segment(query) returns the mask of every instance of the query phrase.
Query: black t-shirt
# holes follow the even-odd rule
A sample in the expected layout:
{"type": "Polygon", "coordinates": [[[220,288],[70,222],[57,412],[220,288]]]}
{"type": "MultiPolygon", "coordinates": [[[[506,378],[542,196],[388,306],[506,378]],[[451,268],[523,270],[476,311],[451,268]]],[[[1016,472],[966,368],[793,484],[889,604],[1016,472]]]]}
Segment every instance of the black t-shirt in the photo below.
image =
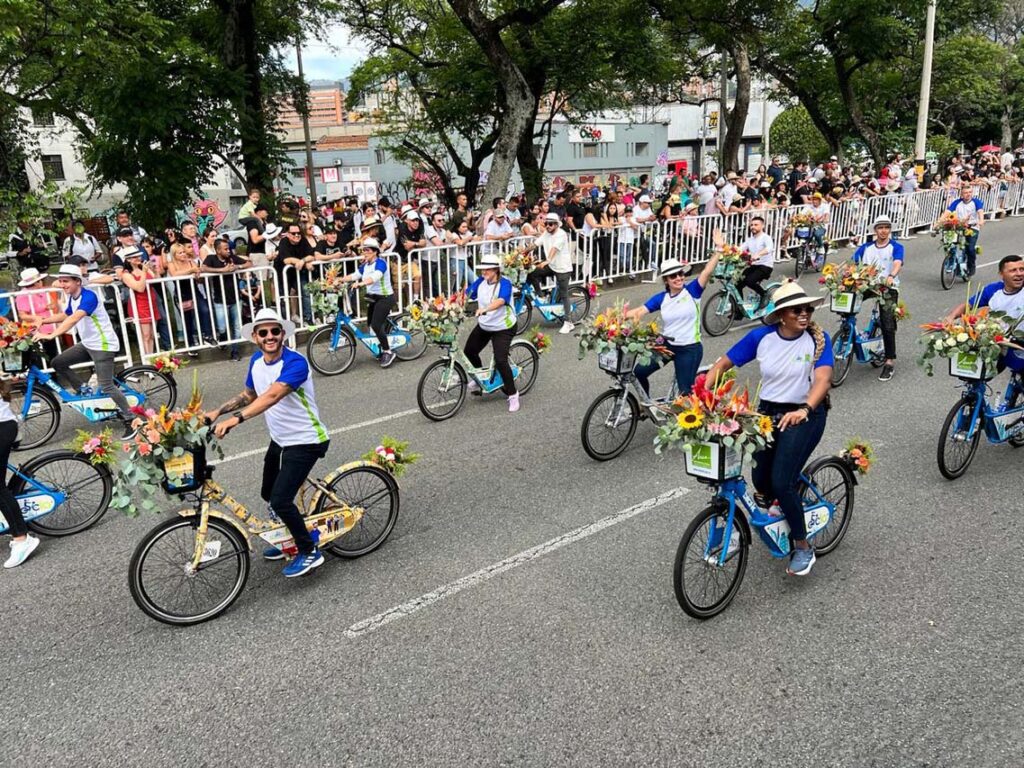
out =
{"type": "Polygon", "coordinates": [[[315,253],[320,255],[329,256],[341,255],[343,251],[342,247],[340,245],[340,238],[338,238],[334,245],[328,245],[325,239],[318,242],[315,249],[315,253]]]}
{"type": "Polygon", "coordinates": [[[257,243],[253,243],[249,237],[249,231],[255,229],[262,236],[265,232],[265,224],[260,218],[253,216],[241,220],[240,223],[245,228],[247,236],[249,240],[248,251],[249,254],[266,254],[266,241],[262,240],[257,243]]]}
{"type": "Polygon", "coordinates": [[[585,221],[586,211],[583,206],[577,203],[571,202],[567,204],[566,209],[567,218],[570,218],[573,222],[574,227],[577,229],[582,229],[585,221]]]}
{"type": "Polygon", "coordinates": [[[759,190],[752,186],[747,186],[740,195],[744,198],[744,203],[748,202],[752,203],[761,197],[759,190]]]}
{"type": "Polygon", "coordinates": [[[296,241],[289,239],[284,239],[279,243],[276,257],[274,261],[274,267],[280,273],[286,265],[285,260],[287,258],[305,259],[310,256],[314,255],[315,251],[306,238],[303,237],[296,241]]]}
{"type": "MultiPolygon", "coordinates": [[[[225,273],[221,275],[212,275],[209,279],[209,284],[212,288],[213,299],[216,303],[227,304],[234,304],[237,300],[237,278],[234,273],[225,273]]],[[[224,261],[220,260],[215,253],[207,256],[202,265],[212,269],[220,269],[230,264],[234,264],[238,266],[245,266],[247,262],[233,255],[229,255],[228,259],[224,261]]]]}
{"type": "Polygon", "coordinates": [[[401,255],[406,256],[408,252],[404,244],[406,240],[416,242],[425,239],[424,231],[422,225],[418,226],[415,231],[411,230],[406,222],[404,221],[399,224],[397,237],[398,241],[395,245],[395,251],[401,255]]]}

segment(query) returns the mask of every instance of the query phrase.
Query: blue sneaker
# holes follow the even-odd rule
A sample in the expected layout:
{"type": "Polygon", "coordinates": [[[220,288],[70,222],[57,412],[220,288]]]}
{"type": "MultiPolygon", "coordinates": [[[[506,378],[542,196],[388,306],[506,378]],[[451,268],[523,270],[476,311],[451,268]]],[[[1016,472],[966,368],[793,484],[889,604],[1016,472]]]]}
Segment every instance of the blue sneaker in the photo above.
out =
{"type": "Polygon", "coordinates": [[[788,575],[803,576],[809,574],[816,560],[815,552],[812,546],[805,549],[795,549],[791,558],[787,571],[788,575]]]}
{"type": "Polygon", "coordinates": [[[284,576],[289,578],[303,575],[324,563],[325,559],[322,554],[318,549],[314,549],[311,553],[297,555],[283,570],[284,576]]]}
{"type": "Polygon", "coordinates": [[[281,549],[274,546],[269,546],[264,549],[263,554],[264,560],[273,561],[285,559],[285,554],[281,549]]]}

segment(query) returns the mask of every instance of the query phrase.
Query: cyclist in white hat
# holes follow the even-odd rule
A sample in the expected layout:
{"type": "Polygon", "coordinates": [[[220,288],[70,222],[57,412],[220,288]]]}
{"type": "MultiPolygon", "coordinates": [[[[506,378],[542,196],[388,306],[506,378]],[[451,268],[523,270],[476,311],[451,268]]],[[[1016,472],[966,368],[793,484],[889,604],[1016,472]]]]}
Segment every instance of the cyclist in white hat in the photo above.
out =
{"type": "Polygon", "coordinates": [[[904,248],[902,244],[891,239],[892,221],[888,216],[880,215],[874,220],[873,227],[875,235],[873,241],[865,243],[858,247],[853,256],[853,262],[873,265],[878,269],[881,277],[885,278],[890,295],[885,302],[879,302],[879,316],[885,361],[878,377],[880,381],[889,381],[893,378],[896,355],[896,334],[897,322],[895,314],[896,302],[898,298],[899,274],[902,268],[904,259],[904,248]]]}
{"type": "Polygon", "coordinates": [[[368,238],[359,245],[359,252],[362,259],[355,272],[341,278],[340,282],[345,283],[355,282],[357,286],[365,288],[368,302],[366,314],[370,328],[374,331],[380,346],[379,360],[381,368],[388,368],[394,361],[397,355],[389,348],[388,333],[388,318],[395,305],[388,261],[380,256],[380,243],[374,238],[368,238]]]}
{"type": "Polygon", "coordinates": [[[572,272],[572,262],[569,247],[568,233],[561,227],[562,222],[558,214],[553,212],[545,215],[544,222],[544,233],[539,236],[530,244],[521,249],[524,254],[540,248],[542,259],[527,276],[527,280],[533,288],[536,295],[540,297],[544,281],[551,277],[555,277],[558,295],[562,299],[563,317],[563,325],[559,332],[563,334],[571,333],[575,326],[570,320],[570,310],[569,285],[572,272]]]}
{"type": "MultiPolygon", "coordinates": [[[[671,258],[661,262],[659,273],[666,289],[654,295],[642,305],[630,311],[629,316],[634,322],[652,312],[661,312],[662,332],[666,339],[666,347],[672,354],[676,380],[680,394],[689,394],[696,378],[703,354],[700,325],[700,299],[716,268],[725,241],[721,231],[715,230],[714,235],[716,246],[708,262],[697,277],[688,282],[684,281],[691,269],[690,265],[671,258]]],[[[649,377],[667,361],[661,356],[656,354],[650,363],[636,366],[634,372],[641,387],[649,394],[649,377]]]]}
{"type": "MultiPolygon", "coordinates": [[[[516,314],[512,304],[512,282],[501,276],[501,257],[496,254],[486,254],[479,258],[475,268],[483,273],[467,289],[467,298],[478,302],[476,313],[478,323],[465,343],[464,353],[474,367],[482,367],[480,353],[488,343],[492,345],[495,367],[502,379],[502,389],[508,399],[509,412],[517,412],[520,407],[519,396],[511,367],[508,362],[510,346],[515,334],[516,314]]],[[[476,382],[471,382],[470,389],[475,388],[476,382]]]]}
{"type": "MultiPolygon", "coordinates": [[[[264,458],[261,495],[292,535],[299,554],[282,570],[286,577],[300,576],[323,564],[325,558],[316,546],[295,503],[295,497],[316,462],[325,456],[329,447],[328,430],[321,420],[315,400],[311,369],[303,355],[285,346],[287,339],[295,333],[295,324],[281,317],[275,309],[263,308],[257,313],[253,321],[242,327],[241,335],[250,337],[259,350],[251,357],[244,389],[236,396],[205,416],[211,423],[229,412],[229,417],[215,424],[214,435],[223,439],[234,427],[264,412],[271,441],[264,458]]],[[[285,554],[275,546],[264,549],[265,560],[284,560],[285,554]]]]}

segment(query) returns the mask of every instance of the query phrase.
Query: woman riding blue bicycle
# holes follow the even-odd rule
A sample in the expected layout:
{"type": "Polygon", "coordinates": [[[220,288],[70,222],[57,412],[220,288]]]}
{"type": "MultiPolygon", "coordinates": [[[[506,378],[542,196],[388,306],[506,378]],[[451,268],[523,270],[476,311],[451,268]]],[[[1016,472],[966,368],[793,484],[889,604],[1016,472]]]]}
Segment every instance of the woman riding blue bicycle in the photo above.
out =
{"type": "MultiPolygon", "coordinates": [[[[516,315],[512,305],[512,282],[500,275],[501,262],[498,254],[486,254],[479,259],[475,268],[483,273],[467,289],[467,298],[478,302],[476,313],[478,323],[465,343],[464,352],[473,367],[482,368],[480,353],[489,341],[492,345],[495,368],[502,378],[502,390],[508,399],[509,412],[515,413],[520,409],[519,396],[512,369],[509,363],[509,349],[515,334],[516,315]]],[[[469,390],[474,390],[478,386],[475,381],[469,383],[469,390]]]]}
{"type": "Polygon", "coordinates": [[[394,362],[396,355],[390,348],[388,337],[388,318],[395,305],[395,299],[393,294],[388,260],[380,257],[380,244],[375,238],[366,238],[359,247],[362,260],[353,273],[340,279],[342,283],[355,282],[358,287],[365,287],[368,303],[366,314],[369,325],[376,335],[380,346],[379,360],[381,368],[387,368],[394,362]]]}
{"type": "MultiPolygon", "coordinates": [[[[700,299],[718,263],[725,237],[717,229],[714,234],[716,247],[707,263],[699,275],[688,282],[684,282],[691,269],[690,265],[671,258],[662,262],[659,272],[664,284],[665,290],[656,294],[641,306],[629,311],[629,318],[635,322],[647,314],[660,311],[662,316],[662,332],[667,341],[666,347],[672,353],[677,386],[680,394],[688,394],[692,389],[703,354],[700,329],[700,299]]],[[[667,361],[661,356],[656,354],[648,364],[637,366],[633,371],[645,393],[650,394],[649,377],[667,361]]]]}
{"type": "Polygon", "coordinates": [[[814,309],[822,304],[823,298],[808,296],[797,282],[786,282],[773,293],[774,310],[765,318],[766,326],[751,331],[713,365],[706,378],[711,383],[734,366],[740,367],[756,359],[760,366],[762,378],[758,410],[776,421],[774,440],[767,449],[756,454],[752,477],[760,505],[766,509],[772,499],[776,499],[790,527],[794,548],[786,573],[801,576],[808,575],[815,562],[814,551],[807,540],[803,504],[799,491],[800,473],[824,433],[833,360],[831,338],[811,320],[814,309]]]}

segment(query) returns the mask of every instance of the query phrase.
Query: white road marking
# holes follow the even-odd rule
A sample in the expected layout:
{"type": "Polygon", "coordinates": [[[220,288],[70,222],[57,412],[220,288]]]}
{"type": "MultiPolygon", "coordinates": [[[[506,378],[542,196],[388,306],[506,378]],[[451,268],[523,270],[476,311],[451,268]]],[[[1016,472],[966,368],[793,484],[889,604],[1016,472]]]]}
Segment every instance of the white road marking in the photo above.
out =
{"type": "MultiPolygon", "coordinates": [[[[386,422],[403,417],[419,413],[419,408],[402,411],[359,423],[338,428],[328,431],[328,435],[333,435],[363,428],[386,422]]],[[[266,446],[226,457],[215,462],[219,465],[228,462],[263,454],[267,451],[266,446]]]]}
{"type": "Polygon", "coordinates": [[[502,560],[420,596],[393,607],[381,613],[351,625],[344,633],[347,638],[354,639],[375,631],[392,622],[408,616],[440,601],[550,553],[682,497],[690,492],[690,488],[678,487],[594,522],[563,534],[555,538],[502,560]]]}

